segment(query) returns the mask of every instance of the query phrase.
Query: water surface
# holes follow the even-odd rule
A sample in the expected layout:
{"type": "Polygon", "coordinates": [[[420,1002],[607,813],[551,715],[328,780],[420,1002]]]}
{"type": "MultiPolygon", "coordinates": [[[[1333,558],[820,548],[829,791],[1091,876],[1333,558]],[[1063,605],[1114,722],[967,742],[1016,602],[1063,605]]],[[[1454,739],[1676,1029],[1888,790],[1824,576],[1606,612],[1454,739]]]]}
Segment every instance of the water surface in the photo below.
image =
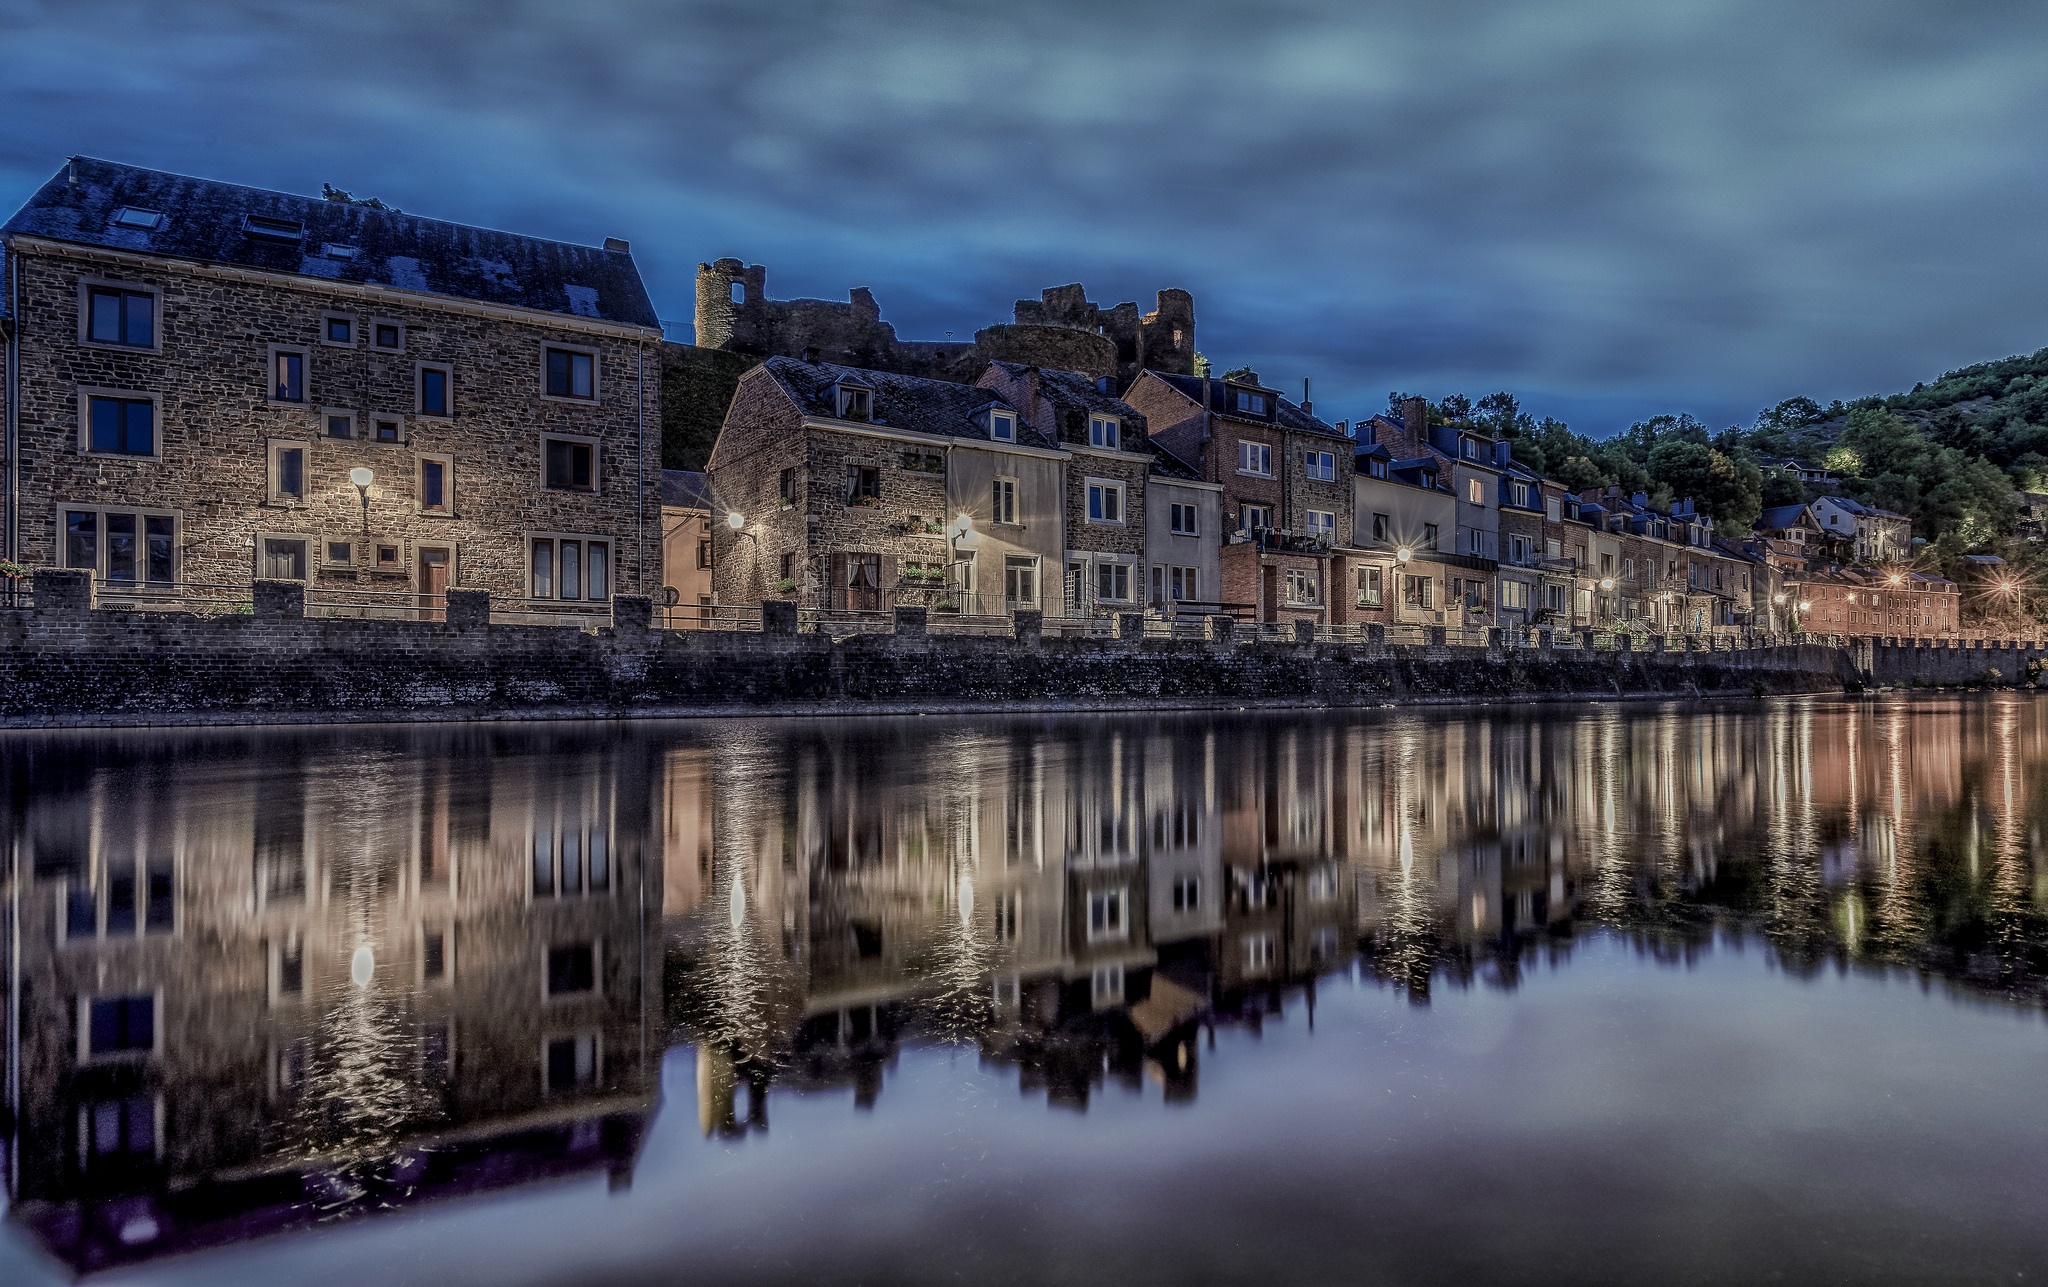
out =
{"type": "Polygon", "coordinates": [[[144,1282],[1432,1282],[2014,1281],[2046,1271],[2048,863],[2037,796],[2048,768],[2048,703],[2004,696],[1304,715],[702,722],[679,725],[14,735],[0,741],[12,841],[8,1205],[0,1279],[144,1282]]]}

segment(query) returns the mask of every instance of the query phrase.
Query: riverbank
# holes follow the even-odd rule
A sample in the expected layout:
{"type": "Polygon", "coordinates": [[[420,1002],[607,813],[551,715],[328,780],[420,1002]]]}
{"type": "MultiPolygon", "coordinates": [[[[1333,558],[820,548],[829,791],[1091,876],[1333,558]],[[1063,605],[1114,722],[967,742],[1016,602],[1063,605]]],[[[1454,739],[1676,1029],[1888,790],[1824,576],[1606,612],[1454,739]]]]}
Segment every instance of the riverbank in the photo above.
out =
{"type": "Polygon", "coordinates": [[[60,607],[0,613],[0,727],[113,727],[467,720],[627,719],[744,715],[962,713],[1448,705],[1530,700],[1659,699],[1841,691],[1859,675],[1844,650],[1804,644],[1722,652],[1412,646],[1260,639],[1187,640],[936,635],[919,630],[850,636],[650,629],[643,601],[622,601],[615,625],[598,629],[496,624],[468,615],[451,622],[321,619],[267,614],[219,617],[60,607]]]}

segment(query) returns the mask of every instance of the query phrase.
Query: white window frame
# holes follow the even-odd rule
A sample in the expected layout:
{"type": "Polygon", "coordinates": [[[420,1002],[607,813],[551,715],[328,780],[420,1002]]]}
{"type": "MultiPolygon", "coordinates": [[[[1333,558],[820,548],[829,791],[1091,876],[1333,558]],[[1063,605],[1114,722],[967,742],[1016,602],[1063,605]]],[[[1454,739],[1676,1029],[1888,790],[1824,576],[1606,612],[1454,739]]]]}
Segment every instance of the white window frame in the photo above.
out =
{"type": "Polygon", "coordinates": [[[1122,450],[1121,419],[1092,412],[1089,419],[1088,440],[1091,447],[1101,449],[1122,450]]]}
{"type": "Polygon", "coordinates": [[[442,362],[416,361],[413,365],[413,414],[420,417],[442,420],[455,418],[456,394],[452,363],[442,362]],[[428,371],[438,371],[444,376],[445,386],[446,410],[439,412],[426,411],[424,395],[425,376],[428,371]]]}
{"type": "Polygon", "coordinates": [[[1336,477],[1335,454],[1329,451],[1305,450],[1304,455],[1304,469],[1306,477],[1313,481],[1334,481],[1336,477]]]}
{"type": "Polygon", "coordinates": [[[1087,897],[1086,910],[1087,921],[1086,934],[1088,941],[1093,942],[1128,939],[1130,934],[1130,899],[1128,887],[1120,886],[1114,888],[1090,890],[1087,897]],[[1096,916],[1098,899],[1103,907],[1103,925],[1098,929],[1096,916]]]}
{"type": "Polygon", "coordinates": [[[591,496],[602,496],[602,457],[601,440],[595,436],[561,433],[547,431],[540,434],[539,487],[544,492],[591,496]],[[591,485],[587,488],[550,486],[547,477],[547,455],[548,443],[555,440],[587,446],[591,451],[591,485]]]}
{"type": "Polygon", "coordinates": [[[306,506],[312,491],[312,444],[307,441],[288,439],[269,439],[266,444],[266,505],[295,509],[306,506]],[[301,452],[300,494],[296,496],[287,496],[280,490],[280,456],[282,452],[294,450],[301,452]]]}
{"type": "Polygon", "coordinates": [[[539,387],[542,401],[581,406],[596,406],[601,404],[602,372],[602,356],[596,348],[547,340],[542,342],[540,350],[539,387]],[[589,357],[591,365],[591,394],[587,397],[548,393],[548,357],[552,351],[560,351],[568,354],[589,357]]]}
{"type": "Polygon", "coordinates": [[[92,348],[119,352],[163,354],[163,291],[161,287],[94,276],[80,276],[77,285],[77,302],[78,310],[77,343],[92,348]],[[145,346],[90,339],[90,293],[94,289],[153,295],[152,344],[145,346]]]}
{"type": "Polygon", "coordinates": [[[1320,578],[1315,570],[1304,568],[1287,568],[1284,579],[1287,606],[1321,607],[1320,588],[1320,578]],[[1305,584],[1308,591],[1306,598],[1300,595],[1298,588],[1305,584]]]}
{"type": "Polygon", "coordinates": [[[318,330],[318,341],[321,346],[354,349],[357,345],[362,333],[362,322],[355,314],[333,310],[329,310],[319,313],[318,330]],[[329,323],[334,320],[347,321],[350,329],[350,339],[346,341],[336,341],[329,337],[329,323]]]}
{"type": "Polygon", "coordinates": [[[1118,603],[1132,602],[1132,583],[1135,575],[1132,563],[1113,559],[1101,559],[1095,565],[1095,579],[1096,598],[1099,602],[1118,603]],[[1102,588],[1105,572],[1114,589],[1120,589],[1122,593],[1103,593],[1102,588]]]}
{"type": "Polygon", "coordinates": [[[1245,503],[1240,505],[1239,514],[1240,519],[1239,532],[1248,535],[1258,531],[1273,531],[1274,508],[1271,504],[1255,503],[1245,503]],[[1257,513],[1266,520],[1255,528],[1250,521],[1250,513],[1257,513]]]}
{"type": "Polygon", "coordinates": [[[1323,537],[1334,541],[1336,532],[1337,516],[1335,512],[1310,509],[1305,512],[1305,525],[1310,537],[1323,537]]]}
{"type": "Polygon", "coordinates": [[[1485,507],[1484,485],[1481,479],[1474,477],[1468,479],[1467,496],[1468,503],[1476,506],[1485,507]]]}
{"type": "Polygon", "coordinates": [[[1366,608],[1379,608],[1384,606],[1385,590],[1384,569],[1376,565],[1361,565],[1357,568],[1360,582],[1355,606],[1366,608]]]}
{"type": "Polygon", "coordinates": [[[1192,566],[1177,565],[1170,567],[1168,575],[1168,588],[1171,599],[1177,602],[1202,602],[1200,587],[1200,568],[1192,566]]]}
{"type": "Polygon", "coordinates": [[[1261,975],[1271,972],[1276,954],[1274,937],[1271,933],[1247,934],[1241,940],[1244,950],[1245,969],[1248,975],[1261,975]]]}
{"type": "Polygon", "coordinates": [[[618,543],[610,536],[585,533],[551,532],[528,532],[525,539],[526,555],[523,575],[528,599],[536,602],[573,604],[591,604],[608,603],[617,592],[618,568],[618,543]],[[578,542],[579,569],[578,574],[579,595],[575,599],[561,596],[561,544],[564,540],[578,542]],[[600,598],[593,598],[587,592],[588,550],[593,543],[606,546],[606,594],[600,598]],[[536,546],[543,544],[550,548],[550,585],[548,594],[538,592],[534,573],[534,553],[536,546]]]}
{"type": "Polygon", "coordinates": [[[1090,524],[1124,526],[1127,521],[1127,490],[1124,482],[1092,477],[1085,480],[1085,521],[1090,524]],[[1113,496],[1115,501],[1115,517],[1108,517],[1108,499],[1113,496]]]}
{"type": "Polygon", "coordinates": [[[989,433],[991,440],[1014,443],[1017,439],[1017,418],[1014,412],[1001,409],[992,409],[989,413],[989,433]]]}
{"type": "Polygon", "coordinates": [[[872,423],[874,414],[873,390],[863,384],[839,382],[833,385],[835,418],[862,423],[872,423]],[[849,414],[857,401],[861,402],[862,415],[857,416],[849,414]]]}
{"type": "Polygon", "coordinates": [[[1199,536],[1199,506],[1193,503],[1183,502],[1172,502],[1170,510],[1170,533],[1179,536],[1199,536]]]}
{"type": "Polygon", "coordinates": [[[1017,508],[1019,479],[1012,476],[996,476],[991,481],[991,523],[1003,525],[1018,525],[1017,508]]]}
{"type": "Polygon", "coordinates": [[[1239,458],[1237,471],[1240,475],[1269,478],[1273,476],[1271,459],[1272,449],[1270,444],[1242,438],[1239,442],[1239,458]]]}
{"type": "Polygon", "coordinates": [[[1094,966],[1090,975],[1091,997],[1091,1006],[1096,1009],[1123,1004],[1126,983],[1124,965],[1120,962],[1108,962],[1094,966]]]}

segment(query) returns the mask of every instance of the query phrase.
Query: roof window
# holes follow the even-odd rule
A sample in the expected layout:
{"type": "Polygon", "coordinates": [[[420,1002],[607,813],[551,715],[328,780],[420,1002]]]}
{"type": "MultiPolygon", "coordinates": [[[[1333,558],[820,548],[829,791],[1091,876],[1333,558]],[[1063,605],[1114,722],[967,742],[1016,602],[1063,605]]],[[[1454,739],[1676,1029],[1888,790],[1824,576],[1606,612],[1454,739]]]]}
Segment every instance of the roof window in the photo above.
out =
{"type": "Polygon", "coordinates": [[[848,380],[839,382],[835,386],[837,419],[866,422],[872,420],[872,408],[871,391],[860,383],[848,380]]]}
{"type": "Polygon", "coordinates": [[[248,214],[244,221],[243,230],[246,236],[254,239],[284,243],[296,243],[304,237],[304,224],[300,221],[248,214]]]}
{"type": "Polygon", "coordinates": [[[141,230],[154,230],[162,226],[164,217],[160,212],[135,207],[123,206],[116,210],[111,219],[112,224],[122,227],[141,230]]]}
{"type": "Polygon", "coordinates": [[[323,243],[322,252],[325,257],[338,260],[353,260],[359,257],[360,252],[356,247],[332,243],[323,243]]]}

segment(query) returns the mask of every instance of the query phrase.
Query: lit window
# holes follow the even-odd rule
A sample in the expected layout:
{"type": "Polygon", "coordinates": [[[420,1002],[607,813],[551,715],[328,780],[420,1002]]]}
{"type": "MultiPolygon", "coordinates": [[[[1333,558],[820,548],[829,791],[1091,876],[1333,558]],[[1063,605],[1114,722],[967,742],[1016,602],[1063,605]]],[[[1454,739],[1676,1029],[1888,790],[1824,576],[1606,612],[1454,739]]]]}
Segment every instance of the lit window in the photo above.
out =
{"type": "Polygon", "coordinates": [[[1485,501],[1483,482],[1477,478],[1468,479],[1468,502],[1475,505],[1484,505],[1485,501]]]}

